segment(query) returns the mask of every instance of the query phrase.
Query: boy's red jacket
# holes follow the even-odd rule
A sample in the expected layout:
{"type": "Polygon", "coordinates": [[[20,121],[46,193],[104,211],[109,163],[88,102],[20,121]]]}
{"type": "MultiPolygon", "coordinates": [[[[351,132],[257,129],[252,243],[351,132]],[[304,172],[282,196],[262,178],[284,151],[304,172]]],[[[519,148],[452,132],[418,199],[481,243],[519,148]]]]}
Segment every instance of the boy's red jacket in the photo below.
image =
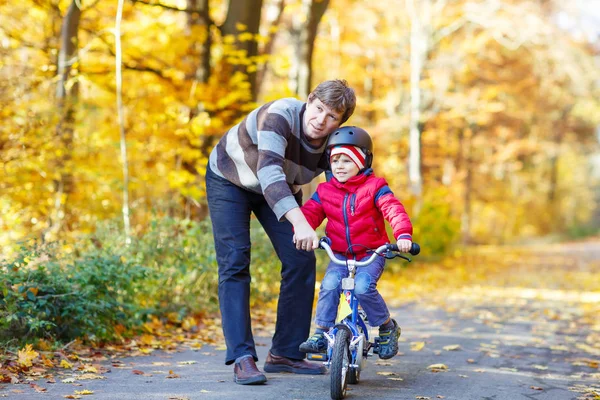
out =
{"type": "Polygon", "coordinates": [[[351,178],[346,183],[341,183],[333,176],[330,181],[319,184],[315,193],[301,208],[311,227],[315,230],[327,217],[326,234],[332,241],[331,249],[335,252],[349,256],[354,255],[359,259],[367,255],[367,249],[374,249],[383,244],[390,243],[385,227],[384,218],[389,222],[393,230],[395,239],[402,238],[412,240],[412,225],[403,205],[393,194],[384,179],[373,176],[371,168],[364,172],[351,178]],[[352,244],[351,252],[346,252],[352,244]]]}

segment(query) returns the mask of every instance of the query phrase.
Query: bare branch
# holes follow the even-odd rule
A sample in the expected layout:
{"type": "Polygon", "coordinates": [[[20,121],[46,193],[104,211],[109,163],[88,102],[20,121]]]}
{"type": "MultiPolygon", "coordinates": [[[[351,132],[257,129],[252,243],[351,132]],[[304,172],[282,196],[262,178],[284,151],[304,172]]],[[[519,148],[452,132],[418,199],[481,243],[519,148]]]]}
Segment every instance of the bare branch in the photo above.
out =
{"type": "Polygon", "coordinates": [[[160,2],[148,0],[130,0],[131,2],[136,3],[140,3],[145,5],[159,7],[167,10],[180,12],[191,13],[198,13],[202,15],[205,10],[201,9],[191,9],[181,8],[160,3],[160,2]]]}

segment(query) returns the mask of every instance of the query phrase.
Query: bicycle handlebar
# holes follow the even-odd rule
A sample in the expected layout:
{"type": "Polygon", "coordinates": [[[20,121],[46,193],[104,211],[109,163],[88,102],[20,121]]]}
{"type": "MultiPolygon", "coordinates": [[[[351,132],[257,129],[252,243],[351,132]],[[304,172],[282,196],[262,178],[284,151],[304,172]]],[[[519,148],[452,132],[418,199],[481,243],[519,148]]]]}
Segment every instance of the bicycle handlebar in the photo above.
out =
{"type": "MultiPolygon", "coordinates": [[[[373,262],[377,256],[381,256],[380,252],[390,251],[395,252],[399,252],[397,244],[384,244],[376,249],[373,253],[368,259],[361,261],[356,261],[355,264],[356,267],[365,266],[373,262]]],[[[331,241],[328,237],[324,237],[319,240],[319,248],[324,249],[327,253],[329,257],[335,264],[342,265],[346,265],[348,261],[346,260],[341,260],[336,257],[331,249],[331,241]]],[[[420,246],[416,243],[413,242],[411,248],[409,252],[412,255],[416,255],[420,253],[420,246]]]]}

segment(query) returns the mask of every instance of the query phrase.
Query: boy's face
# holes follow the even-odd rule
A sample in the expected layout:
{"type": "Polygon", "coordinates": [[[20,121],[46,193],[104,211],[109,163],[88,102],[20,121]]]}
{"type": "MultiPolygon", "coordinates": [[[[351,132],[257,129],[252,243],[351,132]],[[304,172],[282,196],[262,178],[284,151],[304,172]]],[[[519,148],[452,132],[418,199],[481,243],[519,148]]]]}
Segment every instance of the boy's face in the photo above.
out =
{"type": "Polygon", "coordinates": [[[320,145],[326,137],[339,127],[341,122],[342,114],[328,107],[315,96],[312,100],[309,100],[303,118],[303,127],[304,133],[310,143],[314,145],[320,145]]]}
{"type": "Polygon", "coordinates": [[[339,154],[331,157],[331,169],[334,176],[340,183],[344,183],[352,177],[357,175],[359,171],[358,167],[350,157],[344,154],[339,154]]]}

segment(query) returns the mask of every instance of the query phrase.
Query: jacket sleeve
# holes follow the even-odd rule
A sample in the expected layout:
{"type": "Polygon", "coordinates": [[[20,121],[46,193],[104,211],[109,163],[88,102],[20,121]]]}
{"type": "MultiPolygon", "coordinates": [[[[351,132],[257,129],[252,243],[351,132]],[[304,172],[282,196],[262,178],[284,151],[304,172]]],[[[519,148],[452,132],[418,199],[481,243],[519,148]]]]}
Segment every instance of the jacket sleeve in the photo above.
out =
{"type": "Polygon", "coordinates": [[[405,239],[412,240],[412,232],[413,230],[411,221],[402,203],[396,198],[384,179],[382,184],[375,195],[375,203],[377,207],[382,213],[385,219],[390,223],[396,240],[401,239],[405,239]]]}
{"type": "Polygon", "coordinates": [[[315,229],[319,227],[325,218],[325,213],[319,197],[318,189],[305,204],[300,208],[312,228],[315,229]]]}

